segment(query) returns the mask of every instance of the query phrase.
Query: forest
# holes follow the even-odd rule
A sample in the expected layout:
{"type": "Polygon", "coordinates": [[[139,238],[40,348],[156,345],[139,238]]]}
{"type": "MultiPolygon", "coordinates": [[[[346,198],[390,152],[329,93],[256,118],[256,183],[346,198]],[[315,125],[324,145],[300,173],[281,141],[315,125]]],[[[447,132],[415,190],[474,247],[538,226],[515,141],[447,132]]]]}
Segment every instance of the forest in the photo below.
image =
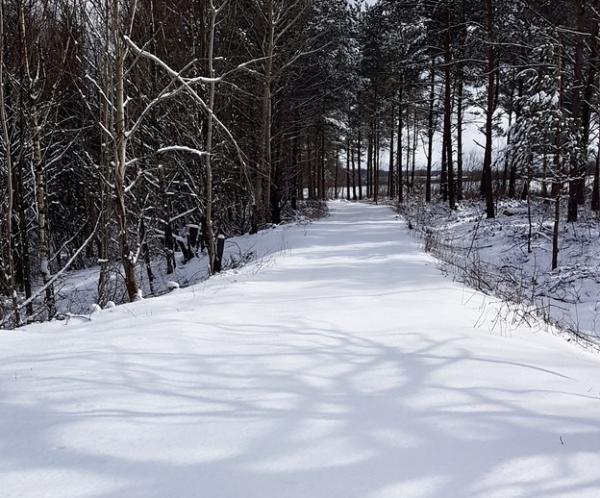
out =
{"type": "Polygon", "coordinates": [[[598,79],[600,10],[596,2],[583,0],[381,0],[366,2],[347,0],[0,0],[0,232],[0,325],[7,328],[60,315],[56,302],[62,280],[68,272],[93,268],[98,306],[141,299],[141,278],[152,295],[157,273],[172,274],[178,266],[204,253],[210,275],[223,269],[223,240],[280,224],[308,206],[314,209],[332,197],[387,203],[406,213],[432,204],[453,211],[474,202],[489,220],[501,215],[510,199],[529,209],[528,252],[535,234],[530,211],[541,208],[542,224],[552,242],[551,271],[559,268],[563,231],[600,214],[599,95],[598,79]]]}

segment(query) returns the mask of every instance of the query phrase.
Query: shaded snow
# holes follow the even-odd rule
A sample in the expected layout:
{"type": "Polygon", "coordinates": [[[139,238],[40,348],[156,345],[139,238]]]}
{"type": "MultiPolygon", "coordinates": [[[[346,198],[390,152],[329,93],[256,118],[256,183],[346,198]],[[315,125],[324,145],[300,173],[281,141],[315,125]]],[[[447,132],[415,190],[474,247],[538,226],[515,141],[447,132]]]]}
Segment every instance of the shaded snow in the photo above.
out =
{"type": "Polygon", "coordinates": [[[525,328],[494,328],[497,307],[486,298],[444,278],[388,208],[359,204],[333,203],[331,217],[307,226],[285,226],[261,235],[280,251],[273,256],[169,295],[96,313],[92,322],[38,325],[0,334],[0,497],[167,497],[254,498],[597,497],[600,484],[600,358],[547,333],[525,328]]]}

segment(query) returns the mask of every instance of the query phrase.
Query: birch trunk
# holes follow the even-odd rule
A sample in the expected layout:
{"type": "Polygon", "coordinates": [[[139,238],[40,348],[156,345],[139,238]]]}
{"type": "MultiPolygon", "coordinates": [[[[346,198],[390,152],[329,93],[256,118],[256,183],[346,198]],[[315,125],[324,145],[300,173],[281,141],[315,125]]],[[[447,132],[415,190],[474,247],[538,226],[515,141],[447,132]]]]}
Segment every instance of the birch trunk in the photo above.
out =
{"type": "Polygon", "coordinates": [[[125,283],[129,300],[134,301],[140,297],[136,274],[136,259],[134,254],[131,250],[128,238],[125,180],[127,162],[126,158],[127,148],[125,98],[125,69],[126,49],[120,27],[121,19],[120,0],[112,0],[111,35],[114,53],[114,73],[113,71],[115,124],[114,131],[114,164],[115,180],[114,185],[116,218],[118,225],[121,254],[121,259],[124,271],[125,283]]]}

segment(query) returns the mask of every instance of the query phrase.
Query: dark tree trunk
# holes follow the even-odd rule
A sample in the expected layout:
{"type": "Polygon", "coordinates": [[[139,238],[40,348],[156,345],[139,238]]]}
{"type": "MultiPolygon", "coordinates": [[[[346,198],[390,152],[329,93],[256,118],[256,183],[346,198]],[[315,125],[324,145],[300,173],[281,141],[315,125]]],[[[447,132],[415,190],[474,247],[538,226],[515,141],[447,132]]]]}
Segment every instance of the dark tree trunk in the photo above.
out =
{"type": "Polygon", "coordinates": [[[358,190],[359,200],[363,200],[363,195],[362,172],[362,165],[361,167],[362,159],[362,137],[361,130],[359,127],[358,136],[358,148],[357,152],[358,156],[358,190]]]}
{"type": "Polygon", "coordinates": [[[142,241],[142,252],[147,275],[149,284],[150,293],[154,296],[154,276],[151,264],[151,257],[150,250],[147,238],[146,228],[142,213],[140,224],[140,237],[142,241]]]}
{"type": "Polygon", "coordinates": [[[504,167],[502,179],[502,193],[506,196],[509,178],[510,156],[511,158],[510,151],[511,141],[513,112],[514,104],[514,93],[515,87],[512,83],[509,97],[508,116],[508,125],[507,142],[505,155],[504,160],[504,167]]]}
{"type": "Polygon", "coordinates": [[[348,137],[347,141],[346,154],[346,199],[349,201],[351,197],[350,191],[351,189],[351,185],[350,168],[351,160],[350,155],[351,153],[350,140],[348,137]]]}
{"type": "Polygon", "coordinates": [[[577,26],[575,38],[575,57],[573,71],[574,78],[571,96],[571,114],[573,121],[573,133],[577,140],[579,148],[583,154],[573,154],[570,167],[569,195],[568,210],[568,222],[576,222],[578,219],[578,206],[580,203],[581,192],[585,187],[583,178],[586,166],[585,162],[586,152],[581,148],[588,142],[583,140],[582,119],[581,88],[583,81],[583,72],[585,40],[584,41],[585,21],[585,0],[575,0],[577,15],[577,26]]]}
{"type": "Polygon", "coordinates": [[[326,126],[322,125],[321,132],[321,145],[319,167],[320,165],[320,197],[323,201],[327,199],[326,184],[326,172],[325,174],[326,166],[326,150],[325,131],[325,127],[326,126]]]}
{"type": "Polygon", "coordinates": [[[456,197],[459,202],[463,200],[463,138],[464,98],[464,72],[463,63],[460,63],[457,73],[458,82],[457,83],[457,172],[456,193],[456,197]]]}
{"type": "Polygon", "coordinates": [[[352,146],[352,142],[350,145],[350,151],[352,170],[351,174],[352,176],[352,197],[355,202],[357,199],[357,195],[356,172],[356,165],[354,152],[354,148],[352,146]]]}
{"type": "Polygon", "coordinates": [[[406,185],[407,193],[410,193],[411,189],[410,173],[411,155],[411,136],[410,132],[411,128],[410,118],[411,118],[409,106],[407,104],[406,109],[406,163],[406,185]]]}
{"type": "Polygon", "coordinates": [[[367,198],[373,198],[373,151],[374,147],[373,144],[374,140],[373,133],[373,123],[372,120],[369,124],[369,143],[367,151],[367,198]]]}
{"type": "Polygon", "coordinates": [[[414,189],[415,185],[416,161],[416,154],[418,143],[418,124],[417,119],[418,117],[417,112],[417,108],[415,107],[413,115],[413,141],[412,154],[411,165],[412,163],[411,170],[411,177],[410,181],[411,185],[411,189],[414,189]]]}
{"type": "Polygon", "coordinates": [[[554,219],[553,234],[552,257],[552,270],[556,270],[558,266],[559,244],[560,216],[560,207],[561,197],[559,192],[555,199],[555,208],[554,219]]]}
{"type": "MultiPolygon", "coordinates": [[[[508,192],[508,196],[515,199],[516,193],[517,165],[515,160],[511,156],[510,161],[510,170],[508,192]]],[[[523,83],[521,79],[518,85],[518,96],[520,100],[523,94],[523,83]]],[[[519,119],[521,111],[518,105],[515,114],[515,120],[519,119]]]]}
{"type": "MultiPolygon", "coordinates": [[[[598,49],[598,39],[600,25],[594,21],[591,35],[590,46],[590,55],[586,85],[584,90],[583,109],[582,117],[583,123],[583,148],[586,153],[586,159],[589,145],[589,140],[591,116],[591,104],[597,75],[599,58],[598,49]]],[[[600,162],[597,154],[595,163],[594,178],[591,205],[592,209],[597,211],[599,207],[597,198],[598,196],[598,167],[600,162]]],[[[585,181],[582,182],[583,190],[580,201],[585,199],[585,181]]]]}
{"type": "Polygon", "coordinates": [[[380,152],[380,128],[378,123],[376,119],[375,124],[375,142],[374,153],[373,168],[374,182],[373,180],[374,188],[374,193],[373,197],[376,204],[379,200],[380,174],[379,162],[380,152]]]}
{"type": "Polygon", "coordinates": [[[388,180],[388,197],[392,200],[395,196],[395,187],[394,174],[395,170],[394,163],[394,153],[395,131],[395,106],[392,102],[391,116],[390,129],[390,153],[389,157],[388,180]]]}
{"type": "Polygon", "coordinates": [[[495,108],[495,90],[496,72],[497,68],[495,60],[495,51],[494,44],[495,40],[494,27],[494,11],[493,0],[485,0],[486,16],[486,23],[488,35],[488,41],[487,54],[488,88],[485,133],[486,140],[484,158],[482,177],[482,192],[485,198],[486,204],[486,213],[488,218],[495,218],[495,211],[492,180],[492,157],[493,135],[493,116],[495,108]]]}
{"type": "Polygon", "coordinates": [[[167,274],[172,274],[176,267],[175,250],[175,246],[171,220],[172,214],[171,198],[169,194],[164,172],[164,168],[160,165],[159,170],[163,202],[163,208],[162,213],[164,220],[164,230],[165,236],[164,240],[165,252],[165,256],[167,264],[167,274]]]}
{"type": "Polygon", "coordinates": [[[400,86],[399,94],[398,113],[397,145],[396,151],[397,159],[397,174],[398,202],[401,204],[404,200],[403,170],[403,98],[404,90],[403,86],[400,86]]]}
{"type": "Polygon", "coordinates": [[[429,111],[428,114],[428,145],[427,162],[426,181],[425,198],[426,202],[431,202],[432,198],[432,173],[433,151],[434,128],[435,94],[435,61],[432,59],[430,79],[429,111]]]}
{"type": "Polygon", "coordinates": [[[593,187],[591,205],[591,209],[597,212],[600,211],[600,144],[599,144],[596,157],[593,187]]]}

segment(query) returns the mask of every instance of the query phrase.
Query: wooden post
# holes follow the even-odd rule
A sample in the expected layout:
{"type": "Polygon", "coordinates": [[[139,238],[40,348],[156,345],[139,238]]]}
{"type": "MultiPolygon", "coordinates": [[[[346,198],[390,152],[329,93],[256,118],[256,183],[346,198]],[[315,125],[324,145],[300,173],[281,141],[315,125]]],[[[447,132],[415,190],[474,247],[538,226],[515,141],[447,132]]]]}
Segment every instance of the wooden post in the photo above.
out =
{"type": "Polygon", "coordinates": [[[225,237],[223,234],[219,234],[217,238],[216,256],[215,261],[215,273],[218,273],[222,271],[222,263],[224,251],[225,241],[225,237]]]}

